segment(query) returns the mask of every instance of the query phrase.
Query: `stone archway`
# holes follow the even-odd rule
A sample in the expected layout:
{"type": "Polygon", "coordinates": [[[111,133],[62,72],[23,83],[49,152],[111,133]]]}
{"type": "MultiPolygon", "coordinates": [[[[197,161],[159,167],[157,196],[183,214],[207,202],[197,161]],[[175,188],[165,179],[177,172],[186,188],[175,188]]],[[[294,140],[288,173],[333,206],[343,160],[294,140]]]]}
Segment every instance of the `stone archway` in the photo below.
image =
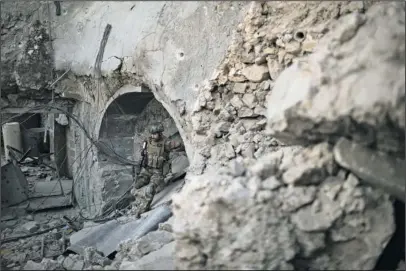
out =
{"type": "MultiPolygon", "coordinates": [[[[165,108],[155,97],[153,93],[144,87],[136,87],[127,85],[119,90],[110,98],[102,112],[101,117],[96,124],[97,140],[108,146],[117,154],[123,158],[136,162],[140,161],[141,157],[141,150],[143,141],[148,138],[148,129],[151,124],[156,123],[162,123],[165,129],[164,134],[165,138],[183,141],[174,120],[165,108]]],[[[101,152],[98,152],[98,163],[101,185],[102,183],[102,201],[105,203],[121,196],[127,191],[132,184],[136,173],[136,167],[125,165],[116,160],[112,159],[101,152]]],[[[188,158],[185,151],[175,151],[170,154],[169,159],[164,168],[164,174],[168,178],[182,170],[189,164],[188,158]]]]}

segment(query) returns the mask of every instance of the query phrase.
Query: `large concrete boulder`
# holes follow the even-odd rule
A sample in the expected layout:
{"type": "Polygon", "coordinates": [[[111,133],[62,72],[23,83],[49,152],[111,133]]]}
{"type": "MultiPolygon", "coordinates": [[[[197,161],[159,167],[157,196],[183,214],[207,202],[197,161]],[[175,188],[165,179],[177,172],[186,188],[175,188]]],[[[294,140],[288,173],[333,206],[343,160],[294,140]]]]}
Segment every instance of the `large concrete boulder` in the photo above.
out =
{"type": "Polygon", "coordinates": [[[290,143],[313,143],[327,140],[336,141],[341,135],[350,138],[364,145],[376,145],[377,149],[404,157],[405,99],[405,19],[404,2],[379,3],[371,7],[366,14],[354,13],[345,16],[335,23],[331,32],[323,37],[315,51],[309,58],[296,62],[279,76],[268,102],[269,131],[277,138],[290,143]]]}
{"type": "Polygon", "coordinates": [[[331,147],[325,143],[309,148],[296,149],[287,147],[264,157],[248,168],[245,175],[235,178],[231,169],[222,174],[218,173],[208,173],[191,179],[179,195],[174,196],[173,201],[175,220],[173,225],[176,243],[176,268],[181,269],[229,269],[284,270],[307,268],[314,270],[334,269],[339,270],[371,270],[395,230],[392,203],[384,192],[361,185],[357,177],[339,172],[331,157],[331,147]],[[295,176],[307,177],[315,182],[283,185],[285,173],[296,171],[295,176]],[[307,156],[310,160],[305,170],[298,167],[295,161],[299,161],[307,156]],[[331,163],[324,163],[327,159],[331,163]],[[318,158],[315,153],[321,154],[318,158]]]}
{"type": "MultiPolygon", "coordinates": [[[[316,47],[303,31],[292,36],[276,36],[276,45],[285,50],[283,65],[291,67],[278,76],[273,71],[271,77],[277,79],[267,98],[268,126],[271,135],[285,143],[305,145],[303,147],[283,146],[276,151],[272,151],[254,162],[246,156],[237,171],[236,160],[232,160],[230,168],[224,171],[207,169],[206,173],[200,176],[188,176],[188,182],[181,193],[173,197],[173,203],[175,220],[173,227],[176,243],[176,269],[207,269],[310,270],[334,269],[339,270],[372,270],[395,230],[392,202],[384,191],[372,188],[352,172],[350,167],[341,168],[334,158],[333,145],[340,137],[346,137],[367,147],[401,157],[404,156],[404,36],[404,3],[378,3],[369,8],[366,14],[355,12],[348,15],[338,12],[343,18],[325,28],[328,32],[316,47]],[[292,60],[296,42],[301,42],[307,52],[316,52],[308,58],[297,58],[292,60]],[[289,39],[292,46],[286,46],[289,39]]],[[[242,79],[236,73],[234,80],[242,79]]],[[[247,55],[244,61],[252,61],[247,55]]],[[[275,55],[269,49],[269,55],[275,55]]],[[[257,63],[264,61],[258,58],[257,63]]],[[[275,29],[279,28],[270,24],[275,29]]]]}

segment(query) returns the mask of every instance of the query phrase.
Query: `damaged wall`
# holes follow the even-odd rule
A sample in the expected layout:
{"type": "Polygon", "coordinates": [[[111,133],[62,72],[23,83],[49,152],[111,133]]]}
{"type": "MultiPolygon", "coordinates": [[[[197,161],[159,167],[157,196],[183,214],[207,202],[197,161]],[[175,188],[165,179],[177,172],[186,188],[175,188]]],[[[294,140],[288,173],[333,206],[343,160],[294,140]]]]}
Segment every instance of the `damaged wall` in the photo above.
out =
{"type": "MultiPolygon", "coordinates": [[[[257,3],[221,2],[62,2],[62,16],[51,15],[55,67],[58,75],[69,69],[69,73],[56,86],[56,94],[77,100],[72,112],[78,115],[92,136],[98,139],[104,111],[110,98],[124,86],[147,86],[173,119],[186,146],[186,151],[191,162],[188,185],[175,201],[177,252],[177,266],[181,268],[286,268],[306,266],[316,268],[371,268],[394,231],[392,207],[386,194],[362,184],[362,180],[337,164],[332,154],[332,146],[342,135],[373,150],[377,149],[404,158],[404,95],[404,81],[397,79],[404,71],[404,41],[404,6],[392,9],[391,4],[374,4],[362,2],[277,2],[257,3]],[[101,67],[103,77],[95,76],[94,65],[106,24],[112,24],[101,67]],[[231,162],[231,167],[221,174],[219,169],[231,162]],[[392,45],[372,33],[393,40],[392,45]],[[313,145],[308,148],[291,146],[286,144],[313,145]],[[387,97],[383,97],[380,89],[388,89],[387,97]],[[351,12],[337,24],[330,24],[351,12]],[[349,256],[348,251],[363,251],[361,255],[354,252],[349,256]],[[354,228],[360,231],[358,236],[353,236],[354,228]],[[365,101],[370,96],[374,97],[368,105],[365,101]],[[382,217],[386,224],[377,223],[382,217]],[[265,132],[267,122],[270,133],[265,132]]],[[[67,133],[76,162],[72,161],[76,195],[81,207],[86,207],[95,214],[101,209],[103,184],[98,177],[100,167],[99,154],[76,124],[70,123],[67,133]]],[[[45,6],[39,14],[46,14],[45,6]]]]}
{"type": "MultiPolygon", "coordinates": [[[[184,113],[190,112],[203,81],[210,77],[224,55],[233,31],[243,14],[245,3],[233,2],[139,2],[135,3],[129,2],[67,2],[62,4],[62,16],[53,18],[55,61],[56,69],[61,73],[69,68],[71,69],[67,76],[57,84],[56,94],[80,100],[73,109],[74,114],[79,115],[93,137],[98,138],[100,120],[94,121],[95,117],[102,118],[100,113],[105,107],[108,100],[117,90],[126,85],[139,86],[143,85],[147,86],[173,119],[185,144],[187,155],[192,160],[194,155],[193,138],[190,133],[190,120],[184,113]],[[106,24],[112,24],[112,29],[105,50],[101,69],[103,77],[99,80],[93,79],[95,60],[106,24]]],[[[78,199],[82,206],[87,206],[99,211],[102,202],[101,193],[103,185],[94,178],[99,172],[98,150],[92,148],[87,152],[89,141],[82,133],[76,141],[75,149],[76,157],[87,156],[73,166],[73,176],[77,175],[76,188],[78,199]]]]}
{"type": "Polygon", "coordinates": [[[48,87],[53,82],[53,69],[54,63],[52,55],[52,49],[51,38],[49,34],[49,24],[47,24],[47,18],[48,14],[45,8],[47,6],[36,2],[16,3],[18,2],[3,2],[1,10],[1,40],[2,44],[1,57],[1,68],[2,72],[1,77],[2,87],[1,98],[1,106],[18,107],[33,105],[33,100],[44,100],[49,101],[51,98],[51,92],[48,87]]]}
{"type": "MultiPolygon", "coordinates": [[[[106,111],[100,129],[99,140],[110,146],[119,155],[127,159],[134,161],[140,161],[141,157],[141,150],[143,143],[149,136],[149,127],[154,123],[160,123],[164,126],[165,130],[163,134],[167,138],[179,136],[175,123],[163,106],[156,100],[151,92],[130,92],[120,96],[112,102],[106,111]]],[[[112,199],[118,198],[124,194],[133,183],[135,176],[135,172],[132,166],[125,166],[117,165],[117,160],[112,159],[104,154],[99,152],[98,163],[100,174],[99,182],[103,185],[103,201],[108,201],[112,199]]],[[[170,160],[164,165],[164,175],[167,175],[171,170],[170,164],[175,155],[172,155],[170,160]]]]}
{"type": "MultiPolygon", "coordinates": [[[[392,200],[381,190],[369,185],[373,179],[385,184],[402,182],[398,187],[404,196],[403,170],[404,158],[404,135],[405,89],[404,66],[405,56],[404,3],[384,3],[372,5],[365,14],[355,12],[335,21],[349,10],[355,11],[362,2],[340,3],[329,2],[317,3],[267,3],[272,12],[270,18],[284,9],[283,16],[292,20],[281,29],[270,24],[275,31],[282,31],[273,39],[284,60],[291,45],[283,41],[285,30],[294,35],[287,27],[290,23],[308,36],[317,36],[309,27],[318,24],[320,44],[313,49],[314,53],[293,62],[277,79],[271,90],[267,103],[268,135],[288,144],[302,144],[303,146],[287,145],[254,161],[239,157],[217,172],[209,170],[201,176],[189,176],[189,182],[174,201],[176,248],[176,264],[178,269],[230,269],[307,270],[345,269],[372,270],[395,230],[392,200]],[[334,19],[330,24],[325,24],[329,18],[334,19]]],[[[251,11],[259,21],[266,5],[254,4],[251,11]]],[[[276,57],[266,58],[268,65],[271,77],[276,57]]],[[[291,39],[297,51],[304,50],[305,40],[298,44],[291,39]]]]}

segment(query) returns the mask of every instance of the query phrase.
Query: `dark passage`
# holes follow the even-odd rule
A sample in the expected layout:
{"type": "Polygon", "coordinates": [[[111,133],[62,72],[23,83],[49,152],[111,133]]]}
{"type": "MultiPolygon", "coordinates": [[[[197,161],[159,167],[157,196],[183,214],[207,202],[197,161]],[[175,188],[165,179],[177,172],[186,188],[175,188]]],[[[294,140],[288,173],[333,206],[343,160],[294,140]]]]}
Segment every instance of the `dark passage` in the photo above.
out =
{"type": "Polygon", "coordinates": [[[405,260],[405,205],[402,201],[395,200],[394,204],[395,220],[396,226],[396,230],[393,236],[384,250],[381,256],[378,261],[374,270],[396,270],[400,261],[405,260]]]}

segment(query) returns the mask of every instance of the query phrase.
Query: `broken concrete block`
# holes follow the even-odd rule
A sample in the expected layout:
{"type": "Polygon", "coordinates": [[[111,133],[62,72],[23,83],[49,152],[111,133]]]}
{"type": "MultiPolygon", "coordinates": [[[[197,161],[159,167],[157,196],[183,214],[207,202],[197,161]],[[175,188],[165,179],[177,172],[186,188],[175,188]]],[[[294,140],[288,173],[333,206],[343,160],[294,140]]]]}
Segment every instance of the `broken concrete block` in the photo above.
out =
{"type": "Polygon", "coordinates": [[[337,163],[348,170],[352,172],[361,178],[362,182],[370,185],[374,187],[379,188],[403,201],[405,200],[405,195],[406,193],[404,179],[405,181],[405,175],[404,171],[405,161],[388,155],[384,153],[371,150],[364,147],[359,144],[350,141],[342,137],[337,143],[334,148],[334,157],[337,163]]]}
{"type": "Polygon", "coordinates": [[[29,260],[25,265],[23,269],[26,270],[45,270],[41,264],[39,263],[37,263],[31,260],[29,260]]]}
{"type": "Polygon", "coordinates": [[[247,87],[247,83],[235,83],[233,88],[232,90],[234,93],[243,94],[246,92],[247,87]]]}
{"type": "Polygon", "coordinates": [[[255,54],[254,52],[248,53],[249,52],[244,52],[241,57],[241,61],[244,63],[250,64],[254,63],[255,58],[255,54]]]}
{"type": "Polygon", "coordinates": [[[173,255],[175,247],[175,242],[170,242],[172,243],[167,244],[158,250],[150,253],[149,254],[134,262],[127,261],[123,261],[120,266],[118,270],[175,270],[174,261],[174,255],[173,255]]]}
{"type": "Polygon", "coordinates": [[[59,263],[56,261],[49,259],[45,258],[44,257],[40,263],[37,263],[30,260],[25,264],[24,269],[25,270],[64,270],[63,266],[59,263]]]}
{"type": "Polygon", "coordinates": [[[301,248],[301,254],[305,257],[307,258],[313,255],[315,252],[325,248],[326,245],[325,240],[325,233],[308,233],[300,231],[297,231],[297,236],[298,242],[301,248]]]}
{"type": "Polygon", "coordinates": [[[282,186],[282,183],[274,176],[270,176],[262,182],[262,185],[263,189],[274,190],[282,186]]]}
{"type": "Polygon", "coordinates": [[[254,115],[263,116],[267,115],[266,114],[266,108],[263,108],[265,107],[258,105],[260,106],[256,106],[254,109],[254,115]]]}
{"type": "Polygon", "coordinates": [[[269,78],[269,74],[267,66],[263,65],[258,65],[254,64],[246,67],[241,71],[242,75],[244,75],[249,81],[258,83],[263,81],[269,78]]]}
{"type": "Polygon", "coordinates": [[[317,41],[316,41],[312,39],[307,39],[303,41],[302,46],[302,51],[305,52],[313,52],[313,51],[317,44],[317,41]]]}
{"type": "Polygon", "coordinates": [[[294,55],[299,53],[301,50],[301,44],[298,42],[294,40],[290,42],[285,45],[285,51],[288,53],[294,54],[294,55]]]}
{"type": "Polygon", "coordinates": [[[40,227],[38,223],[34,221],[29,221],[31,222],[28,222],[22,225],[22,229],[27,232],[29,233],[33,233],[39,230],[40,227]]]}
{"type": "Polygon", "coordinates": [[[85,264],[83,260],[77,259],[71,258],[73,257],[67,256],[69,257],[66,257],[62,264],[63,266],[66,270],[82,270],[85,264]]]}
{"type": "Polygon", "coordinates": [[[328,175],[333,174],[335,167],[332,151],[330,146],[326,143],[322,143],[309,148],[302,151],[293,158],[293,163],[297,166],[291,167],[283,174],[282,178],[284,182],[288,184],[299,185],[313,184],[322,182],[328,175]]]}
{"type": "Polygon", "coordinates": [[[278,77],[279,75],[282,71],[282,66],[276,59],[268,57],[267,59],[267,63],[270,76],[270,77],[274,82],[278,77]]]}
{"type": "Polygon", "coordinates": [[[173,231],[172,227],[172,223],[168,221],[167,222],[161,223],[158,225],[158,230],[165,231],[172,233],[173,231]]]}
{"type": "Polygon", "coordinates": [[[257,106],[258,102],[255,95],[252,93],[247,93],[243,95],[242,100],[245,105],[252,109],[253,108],[256,106],[257,106]]]}
{"type": "Polygon", "coordinates": [[[186,169],[189,165],[189,161],[187,157],[183,155],[180,155],[172,160],[171,165],[171,172],[174,174],[178,173],[186,169]]]}
{"type": "Polygon", "coordinates": [[[97,251],[95,248],[91,247],[88,247],[84,249],[84,254],[83,254],[85,263],[89,263],[95,265],[105,266],[111,264],[111,260],[103,256],[101,252],[97,251]]]}
{"type": "Polygon", "coordinates": [[[269,101],[268,114],[270,133],[286,143],[299,144],[327,140],[336,141],[340,136],[352,138],[354,141],[369,144],[376,143],[379,150],[396,154],[400,157],[404,157],[404,134],[405,122],[405,92],[404,63],[397,61],[397,55],[403,54],[405,34],[403,21],[404,11],[400,4],[384,3],[371,7],[366,14],[354,13],[341,17],[335,28],[321,39],[315,52],[299,63],[294,63],[281,74],[275,84],[269,101]],[[363,72],[353,72],[358,66],[363,72]],[[357,63],[355,66],[348,63],[357,63]]]}
{"type": "Polygon", "coordinates": [[[342,209],[337,204],[322,193],[319,193],[318,198],[321,202],[314,202],[314,205],[304,207],[300,209],[292,215],[292,221],[297,227],[299,229],[305,232],[318,232],[327,230],[332,227],[333,224],[343,213],[342,209]],[[316,209],[315,204],[321,204],[316,209]]]}
{"type": "Polygon", "coordinates": [[[255,111],[247,107],[244,106],[242,107],[238,110],[238,117],[243,118],[248,118],[257,117],[258,115],[253,112],[255,111]]]}
{"type": "Polygon", "coordinates": [[[215,125],[214,129],[214,133],[217,135],[221,136],[221,135],[229,132],[231,125],[231,123],[229,122],[222,121],[215,125]]]}
{"type": "Polygon", "coordinates": [[[282,203],[282,207],[281,209],[286,212],[291,212],[295,211],[300,208],[313,202],[316,197],[316,193],[317,191],[316,187],[312,186],[306,187],[293,187],[289,186],[281,191],[282,203]]]}
{"type": "Polygon", "coordinates": [[[244,104],[240,98],[238,97],[240,96],[234,95],[230,101],[231,105],[237,109],[239,109],[244,106],[244,104]]]}
{"type": "Polygon", "coordinates": [[[173,241],[173,234],[167,231],[153,231],[144,236],[140,238],[136,241],[134,249],[137,251],[139,257],[141,257],[153,251],[157,250],[163,246],[173,241]]]}

